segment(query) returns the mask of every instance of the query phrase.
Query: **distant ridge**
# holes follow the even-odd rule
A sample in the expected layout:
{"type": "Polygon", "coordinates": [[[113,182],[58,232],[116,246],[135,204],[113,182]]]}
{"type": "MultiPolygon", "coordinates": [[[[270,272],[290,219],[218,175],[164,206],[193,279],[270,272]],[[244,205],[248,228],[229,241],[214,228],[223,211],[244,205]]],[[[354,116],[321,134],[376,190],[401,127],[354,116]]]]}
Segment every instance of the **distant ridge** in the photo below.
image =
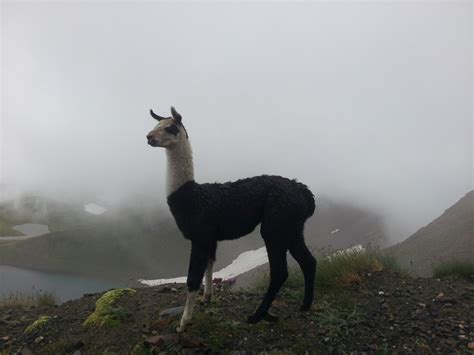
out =
{"type": "Polygon", "coordinates": [[[469,192],[440,216],[426,226],[420,229],[406,240],[389,248],[388,251],[396,257],[403,268],[416,275],[421,276],[427,276],[431,274],[432,266],[439,263],[453,260],[470,261],[474,261],[474,190],[469,192]]]}

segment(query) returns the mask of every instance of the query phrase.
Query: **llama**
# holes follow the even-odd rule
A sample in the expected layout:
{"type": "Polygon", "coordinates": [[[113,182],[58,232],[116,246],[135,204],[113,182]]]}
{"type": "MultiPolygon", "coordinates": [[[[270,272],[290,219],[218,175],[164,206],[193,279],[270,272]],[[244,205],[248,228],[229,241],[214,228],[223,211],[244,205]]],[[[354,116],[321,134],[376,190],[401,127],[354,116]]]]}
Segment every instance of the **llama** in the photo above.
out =
{"type": "Polygon", "coordinates": [[[209,301],[212,296],[212,274],[218,241],[236,239],[251,233],[260,223],[260,231],[267,250],[270,268],[270,280],[268,289],[256,311],[246,319],[250,323],[255,323],[261,320],[276,321],[277,317],[268,312],[276,295],[288,276],[286,254],[288,250],[301,267],[304,276],[305,288],[301,310],[305,311],[310,309],[314,296],[314,285],[316,270],[316,260],[306,246],[303,234],[305,221],[314,214],[315,206],[313,193],[303,184],[283,177],[263,175],[225,183],[210,183],[200,184],[195,181],[191,146],[187,132],[182,122],[182,116],[171,106],[171,117],[161,117],[150,110],[151,116],[160,122],[147,136],[148,145],[166,148],[167,160],[166,191],[169,208],[183,236],[191,241],[191,251],[187,281],[188,292],[183,314],[177,331],[182,333],[192,317],[196,296],[205,274],[203,302],[209,301]]]}

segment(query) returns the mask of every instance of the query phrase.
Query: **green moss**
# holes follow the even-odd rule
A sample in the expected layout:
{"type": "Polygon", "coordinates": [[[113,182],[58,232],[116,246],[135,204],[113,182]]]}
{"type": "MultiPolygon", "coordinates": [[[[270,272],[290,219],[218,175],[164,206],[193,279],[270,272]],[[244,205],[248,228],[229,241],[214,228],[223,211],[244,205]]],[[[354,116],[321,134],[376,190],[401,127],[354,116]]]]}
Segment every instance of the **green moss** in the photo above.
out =
{"type": "Polygon", "coordinates": [[[45,327],[47,324],[51,319],[51,317],[49,316],[42,316],[39,318],[30,325],[25,329],[25,333],[29,334],[30,333],[35,332],[45,327]]]}
{"type": "Polygon", "coordinates": [[[93,326],[98,327],[104,327],[108,328],[118,326],[126,314],[122,308],[116,306],[117,301],[123,296],[128,294],[133,295],[136,291],[127,287],[122,289],[116,289],[109,291],[102,295],[96,303],[95,311],[87,318],[83,324],[85,327],[89,327],[93,326]]]}

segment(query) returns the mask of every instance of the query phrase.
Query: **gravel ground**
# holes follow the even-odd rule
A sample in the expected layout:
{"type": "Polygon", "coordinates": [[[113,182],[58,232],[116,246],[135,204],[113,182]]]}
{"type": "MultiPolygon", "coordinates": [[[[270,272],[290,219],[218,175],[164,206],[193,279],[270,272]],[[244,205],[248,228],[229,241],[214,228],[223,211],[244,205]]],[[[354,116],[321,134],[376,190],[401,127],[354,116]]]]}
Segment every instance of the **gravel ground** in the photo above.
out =
{"type": "Polygon", "coordinates": [[[198,304],[193,322],[185,334],[178,336],[175,332],[180,309],[170,310],[171,316],[160,316],[161,311],[183,305],[186,291],[185,285],[171,285],[136,289],[137,293],[123,296],[116,305],[121,311],[121,323],[113,328],[85,328],[82,323],[92,313],[101,294],[86,295],[80,299],[52,307],[14,308],[0,309],[0,353],[44,354],[93,354],[116,353],[122,354],[171,353],[228,353],[233,351],[241,354],[278,351],[298,353],[434,353],[474,353],[474,324],[472,313],[474,306],[474,282],[460,279],[410,278],[391,271],[362,273],[360,282],[339,290],[317,290],[316,302],[311,311],[302,313],[298,310],[302,289],[286,287],[281,291],[271,311],[280,318],[277,323],[264,322],[250,326],[244,320],[257,307],[261,297],[261,291],[234,290],[228,285],[217,284],[213,301],[207,305],[198,304]],[[44,314],[51,317],[44,327],[30,333],[23,333],[27,327],[44,314]]]}

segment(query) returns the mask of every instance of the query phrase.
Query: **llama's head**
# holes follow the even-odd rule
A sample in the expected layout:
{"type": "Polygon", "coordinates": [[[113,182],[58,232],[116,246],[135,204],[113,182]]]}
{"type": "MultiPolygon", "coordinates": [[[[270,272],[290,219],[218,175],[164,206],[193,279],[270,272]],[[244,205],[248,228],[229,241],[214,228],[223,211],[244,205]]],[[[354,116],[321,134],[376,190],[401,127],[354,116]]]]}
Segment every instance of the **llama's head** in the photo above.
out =
{"type": "Polygon", "coordinates": [[[151,116],[159,122],[153,130],[149,132],[146,137],[149,145],[157,147],[171,148],[184,140],[188,139],[187,133],[182,122],[182,116],[176,111],[174,107],[171,107],[171,117],[163,117],[156,115],[151,109],[150,112],[151,116]]]}

